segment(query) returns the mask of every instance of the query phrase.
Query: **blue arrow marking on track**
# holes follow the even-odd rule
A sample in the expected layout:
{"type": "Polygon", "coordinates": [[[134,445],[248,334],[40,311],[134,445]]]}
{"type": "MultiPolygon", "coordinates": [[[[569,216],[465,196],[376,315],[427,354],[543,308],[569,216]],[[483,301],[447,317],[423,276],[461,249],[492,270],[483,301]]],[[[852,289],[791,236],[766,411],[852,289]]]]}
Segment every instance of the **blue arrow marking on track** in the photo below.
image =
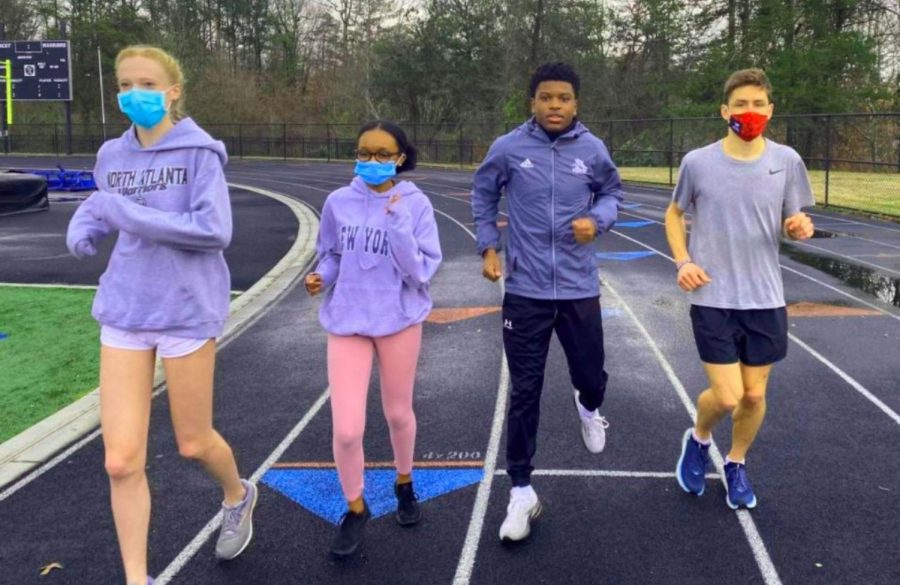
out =
{"type": "Polygon", "coordinates": [[[634,221],[620,221],[615,224],[615,227],[636,228],[644,227],[650,225],[654,223],[653,221],[641,220],[634,221]]]}
{"type": "Polygon", "coordinates": [[[598,260],[628,261],[647,257],[655,255],[653,251],[629,251],[627,252],[597,252],[595,255],[598,260]]]}
{"type": "MultiPolygon", "coordinates": [[[[347,510],[347,504],[342,493],[336,469],[272,469],[262,477],[262,482],[314,514],[335,525],[339,523],[342,516],[347,510]]],[[[480,482],[483,476],[482,468],[468,469],[413,469],[414,487],[420,503],[480,482]]],[[[364,471],[365,497],[374,519],[396,511],[396,498],[394,494],[395,470],[387,469],[376,469],[364,471]]]]}

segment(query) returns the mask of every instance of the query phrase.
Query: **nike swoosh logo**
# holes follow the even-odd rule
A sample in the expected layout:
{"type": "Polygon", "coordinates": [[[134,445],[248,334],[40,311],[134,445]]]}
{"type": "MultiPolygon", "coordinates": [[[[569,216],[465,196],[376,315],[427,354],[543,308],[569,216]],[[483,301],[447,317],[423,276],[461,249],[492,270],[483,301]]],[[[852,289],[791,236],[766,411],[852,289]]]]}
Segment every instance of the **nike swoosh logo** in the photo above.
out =
{"type": "Polygon", "coordinates": [[[774,175],[784,171],[784,169],[771,170],[770,168],[769,173],[770,175],[774,175]]]}

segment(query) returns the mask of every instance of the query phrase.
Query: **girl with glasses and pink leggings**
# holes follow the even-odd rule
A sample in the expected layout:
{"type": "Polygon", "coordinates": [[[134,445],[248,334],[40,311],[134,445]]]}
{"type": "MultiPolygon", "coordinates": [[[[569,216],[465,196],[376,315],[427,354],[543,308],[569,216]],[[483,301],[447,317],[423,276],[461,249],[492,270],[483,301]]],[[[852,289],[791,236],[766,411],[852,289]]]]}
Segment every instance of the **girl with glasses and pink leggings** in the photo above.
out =
{"type": "Polygon", "coordinates": [[[395,492],[398,502],[396,520],[403,526],[415,525],[421,517],[411,478],[416,429],[416,421],[412,406],[413,388],[422,335],[422,323],[433,308],[428,287],[442,259],[434,212],[429,199],[410,181],[396,181],[396,174],[415,168],[416,152],[401,129],[391,122],[379,121],[366,124],[359,132],[355,177],[350,185],[332,192],[325,201],[317,243],[318,267],[306,277],[306,288],[312,296],[325,291],[319,318],[328,335],[328,373],[333,421],[333,450],[342,490],[349,505],[330,551],[337,556],[348,556],[358,549],[370,512],[364,500],[364,466],[363,443],[367,397],[373,358],[378,359],[383,410],[389,426],[397,475],[395,492]]]}

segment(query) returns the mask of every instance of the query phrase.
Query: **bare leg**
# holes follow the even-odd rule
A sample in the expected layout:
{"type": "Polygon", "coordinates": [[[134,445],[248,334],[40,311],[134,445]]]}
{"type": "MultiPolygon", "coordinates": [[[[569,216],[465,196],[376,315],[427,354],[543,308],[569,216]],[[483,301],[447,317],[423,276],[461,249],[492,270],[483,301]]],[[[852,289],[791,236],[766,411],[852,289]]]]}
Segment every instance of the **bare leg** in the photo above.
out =
{"type": "Polygon", "coordinates": [[[768,380],[772,365],[757,367],[749,366],[741,364],[741,370],[744,390],[743,395],[733,415],[732,447],[728,456],[733,461],[743,461],[761,426],[766,412],[766,392],[768,380]]]}
{"type": "Polygon", "coordinates": [[[166,374],[172,419],[180,454],[184,457],[200,462],[209,474],[217,480],[223,489],[225,504],[236,506],[245,496],[245,487],[241,484],[234,456],[230,447],[213,427],[212,421],[213,384],[216,350],[215,340],[211,340],[195,352],[183,357],[163,359],[166,374]]]}
{"type": "Polygon", "coordinates": [[[100,372],[101,424],[105,453],[105,467],[110,480],[111,505],[127,582],[145,585],[147,578],[147,544],[151,503],[145,468],[155,354],[153,350],[127,350],[101,346],[100,372]]]}
{"type": "Polygon", "coordinates": [[[743,387],[741,365],[737,362],[733,364],[703,364],[710,382],[710,387],[700,394],[698,401],[698,411],[695,429],[698,438],[705,440],[709,438],[715,425],[724,417],[734,411],[743,395],[743,387]]]}

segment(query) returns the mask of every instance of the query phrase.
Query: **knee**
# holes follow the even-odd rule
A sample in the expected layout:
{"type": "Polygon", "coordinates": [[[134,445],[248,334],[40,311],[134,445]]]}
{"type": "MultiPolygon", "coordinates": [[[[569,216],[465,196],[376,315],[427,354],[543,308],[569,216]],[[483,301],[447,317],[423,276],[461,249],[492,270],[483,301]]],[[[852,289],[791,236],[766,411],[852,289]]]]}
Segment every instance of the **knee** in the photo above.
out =
{"type": "Polygon", "coordinates": [[[342,451],[349,451],[361,447],[363,440],[363,432],[361,429],[341,428],[335,428],[333,435],[333,443],[335,450],[342,451]]]}
{"type": "Polygon", "coordinates": [[[719,409],[723,412],[727,413],[731,413],[736,410],[739,402],[731,398],[719,400],[719,409]]]}
{"type": "Polygon", "coordinates": [[[385,412],[385,417],[390,429],[394,432],[405,432],[415,427],[415,416],[411,409],[396,409],[385,412]]]}
{"type": "Polygon", "coordinates": [[[195,437],[197,438],[183,439],[178,441],[178,447],[179,453],[183,458],[193,460],[202,460],[211,449],[213,442],[212,437],[195,437]]]}
{"type": "Polygon", "coordinates": [[[144,457],[137,453],[121,452],[107,452],[105,458],[105,468],[107,474],[111,480],[124,480],[141,475],[144,471],[144,457]]]}
{"type": "Polygon", "coordinates": [[[744,394],[741,400],[741,407],[754,408],[764,404],[765,402],[765,395],[763,392],[755,391],[752,389],[747,389],[744,394]]]}
{"type": "Polygon", "coordinates": [[[737,408],[739,401],[734,395],[733,393],[726,391],[720,391],[715,393],[715,406],[720,412],[727,413],[731,413],[737,408]]]}

